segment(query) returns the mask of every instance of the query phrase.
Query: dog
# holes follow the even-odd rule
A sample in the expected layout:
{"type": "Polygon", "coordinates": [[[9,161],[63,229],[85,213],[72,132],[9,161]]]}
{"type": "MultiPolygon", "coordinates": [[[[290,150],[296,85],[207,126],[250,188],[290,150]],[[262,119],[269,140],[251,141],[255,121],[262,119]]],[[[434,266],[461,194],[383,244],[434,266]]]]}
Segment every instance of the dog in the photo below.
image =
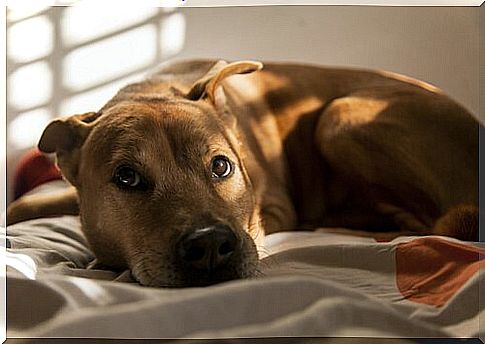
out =
{"type": "Polygon", "coordinates": [[[287,230],[326,227],[366,235],[389,238],[408,233],[415,235],[439,234],[475,241],[478,233],[478,132],[481,125],[468,111],[430,84],[391,72],[351,69],[341,69],[286,63],[263,63],[253,61],[192,60],[166,63],[147,80],[122,88],[101,110],[54,120],[45,128],[38,145],[40,151],[56,154],[57,163],[64,177],[73,187],[60,194],[26,196],[14,202],[7,210],[8,224],[43,216],[79,213],[83,231],[99,263],[114,269],[128,269],[141,285],[159,287],[203,286],[234,279],[252,277],[258,272],[258,252],[265,234],[287,230]]]}

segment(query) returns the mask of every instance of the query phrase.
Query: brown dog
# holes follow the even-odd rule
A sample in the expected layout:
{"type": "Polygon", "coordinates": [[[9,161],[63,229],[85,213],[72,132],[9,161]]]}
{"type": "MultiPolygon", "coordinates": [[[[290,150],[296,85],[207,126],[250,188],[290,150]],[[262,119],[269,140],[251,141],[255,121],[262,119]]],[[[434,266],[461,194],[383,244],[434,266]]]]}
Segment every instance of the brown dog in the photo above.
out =
{"type": "Polygon", "coordinates": [[[41,151],[57,154],[58,164],[64,176],[76,188],[61,195],[24,197],[10,206],[6,217],[9,223],[42,216],[77,213],[78,197],[82,228],[99,262],[114,268],[130,268],[134,277],[142,284],[153,286],[205,285],[231,279],[252,276],[258,266],[257,246],[261,245],[264,234],[297,228],[336,227],[382,232],[388,237],[402,233],[451,235],[463,239],[476,239],[478,231],[478,122],[472,115],[433,86],[404,76],[383,72],[323,68],[297,64],[267,64],[264,70],[259,62],[185,61],[167,64],[149,80],[125,87],[99,111],[55,120],[45,129],[39,144],[41,151]]]}

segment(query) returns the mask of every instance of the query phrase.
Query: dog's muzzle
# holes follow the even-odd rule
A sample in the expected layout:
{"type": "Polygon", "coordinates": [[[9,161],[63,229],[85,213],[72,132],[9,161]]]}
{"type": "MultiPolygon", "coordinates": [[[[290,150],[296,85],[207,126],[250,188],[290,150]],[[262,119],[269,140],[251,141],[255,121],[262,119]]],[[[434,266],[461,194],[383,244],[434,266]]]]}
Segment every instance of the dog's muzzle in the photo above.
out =
{"type": "Polygon", "coordinates": [[[222,223],[216,223],[202,227],[191,227],[187,228],[173,238],[172,250],[164,251],[166,259],[159,259],[148,252],[140,257],[145,257],[139,262],[135,261],[131,269],[134,277],[143,285],[155,287],[202,287],[238,279],[255,277],[259,263],[257,249],[251,237],[244,231],[236,231],[232,227],[222,223]]]}

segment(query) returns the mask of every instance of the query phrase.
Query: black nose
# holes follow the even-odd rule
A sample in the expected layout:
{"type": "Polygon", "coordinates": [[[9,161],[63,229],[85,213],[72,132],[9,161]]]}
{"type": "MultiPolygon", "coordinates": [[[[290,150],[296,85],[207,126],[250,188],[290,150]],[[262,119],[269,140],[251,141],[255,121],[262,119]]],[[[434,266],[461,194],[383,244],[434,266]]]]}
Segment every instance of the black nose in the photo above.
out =
{"type": "Polygon", "coordinates": [[[223,225],[217,225],[215,226],[193,230],[181,237],[178,244],[177,252],[182,261],[197,269],[211,271],[217,267],[223,265],[236,250],[238,245],[238,240],[230,227],[223,225]]]}

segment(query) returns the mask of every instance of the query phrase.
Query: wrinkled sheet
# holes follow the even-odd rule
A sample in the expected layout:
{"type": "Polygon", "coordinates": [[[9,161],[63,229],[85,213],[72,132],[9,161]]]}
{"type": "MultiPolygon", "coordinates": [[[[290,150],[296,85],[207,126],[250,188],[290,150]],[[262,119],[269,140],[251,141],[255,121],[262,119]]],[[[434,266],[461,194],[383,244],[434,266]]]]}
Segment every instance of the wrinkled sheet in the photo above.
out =
{"type": "Polygon", "coordinates": [[[66,216],[57,218],[32,220],[7,227],[7,274],[7,336],[12,337],[212,338],[293,336],[362,337],[484,337],[483,302],[478,295],[484,295],[484,244],[463,242],[445,237],[400,237],[390,242],[377,242],[372,239],[318,232],[286,232],[269,235],[266,239],[265,256],[261,263],[262,276],[254,279],[233,281],[205,288],[163,289],[143,287],[132,281],[129,271],[119,273],[89,268],[94,258],[87,246],[77,217],[66,216]]]}

